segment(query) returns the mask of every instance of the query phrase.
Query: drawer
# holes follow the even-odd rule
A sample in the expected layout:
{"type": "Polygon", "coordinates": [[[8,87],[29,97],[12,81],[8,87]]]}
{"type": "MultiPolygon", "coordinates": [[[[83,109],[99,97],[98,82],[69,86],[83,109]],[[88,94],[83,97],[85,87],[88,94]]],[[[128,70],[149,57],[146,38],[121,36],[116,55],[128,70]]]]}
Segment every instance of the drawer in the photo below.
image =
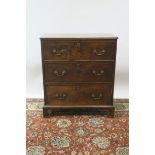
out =
{"type": "Polygon", "coordinates": [[[46,86],[47,98],[47,104],[50,105],[66,105],[64,106],[71,105],[108,105],[112,105],[112,86],[109,84],[87,84],[80,85],[80,84],[78,85],[54,85],[46,86]]]}
{"type": "Polygon", "coordinates": [[[116,42],[115,40],[71,40],[61,41],[63,40],[58,41],[51,40],[47,40],[42,43],[43,52],[43,56],[44,60],[115,60],[116,42]]]}
{"type": "Polygon", "coordinates": [[[113,62],[73,62],[70,63],[66,62],[61,62],[57,63],[53,62],[54,63],[45,63],[44,67],[45,73],[45,81],[46,83],[51,82],[67,82],[65,83],[74,82],[112,82],[114,77],[114,66],[115,66],[113,62]]]}
{"type": "Polygon", "coordinates": [[[71,58],[72,53],[76,53],[79,52],[80,48],[79,50],[79,42],[75,41],[61,41],[63,40],[57,41],[51,40],[47,40],[42,43],[43,55],[44,60],[70,60],[71,58]]]}
{"type": "Polygon", "coordinates": [[[79,59],[88,60],[115,60],[116,45],[116,41],[110,40],[100,40],[94,41],[89,40],[85,41],[81,41],[80,43],[81,49],[80,47],[81,53],[79,57],[79,59]]]}

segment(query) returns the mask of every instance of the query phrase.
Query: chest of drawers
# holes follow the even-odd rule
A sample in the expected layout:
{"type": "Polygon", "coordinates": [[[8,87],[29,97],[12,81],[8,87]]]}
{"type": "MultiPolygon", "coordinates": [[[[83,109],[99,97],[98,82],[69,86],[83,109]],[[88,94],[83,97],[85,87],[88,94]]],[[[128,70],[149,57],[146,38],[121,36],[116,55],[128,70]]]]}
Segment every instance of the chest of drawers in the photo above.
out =
{"type": "Polygon", "coordinates": [[[41,37],[42,64],[43,75],[44,97],[45,105],[44,103],[43,112],[45,118],[52,115],[75,114],[100,114],[104,115],[113,116],[114,112],[113,99],[114,85],[115,69],[116,55],[117,41],[117,37],[113,35],[109,34],[46,34],[41,37]]]}

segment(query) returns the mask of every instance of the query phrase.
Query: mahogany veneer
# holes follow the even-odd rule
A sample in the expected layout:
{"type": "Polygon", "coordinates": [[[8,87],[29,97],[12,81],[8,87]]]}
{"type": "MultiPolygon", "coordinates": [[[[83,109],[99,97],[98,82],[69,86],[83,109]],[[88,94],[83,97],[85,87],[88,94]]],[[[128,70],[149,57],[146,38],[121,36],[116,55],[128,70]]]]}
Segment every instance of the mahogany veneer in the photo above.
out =
{"type": "Polygon", "coordinates": [[[77,114],[100,114],[108,116],[113,116],[114,114],[113,97],[114,87],[115,67],[116,59],[117,37],[113,35],[109,34],[46,34],[41,37],[42,61],[43,76],[44,92],[44,98],[45,104],[43,110],[44,118],[52,115],[77,114]]]}

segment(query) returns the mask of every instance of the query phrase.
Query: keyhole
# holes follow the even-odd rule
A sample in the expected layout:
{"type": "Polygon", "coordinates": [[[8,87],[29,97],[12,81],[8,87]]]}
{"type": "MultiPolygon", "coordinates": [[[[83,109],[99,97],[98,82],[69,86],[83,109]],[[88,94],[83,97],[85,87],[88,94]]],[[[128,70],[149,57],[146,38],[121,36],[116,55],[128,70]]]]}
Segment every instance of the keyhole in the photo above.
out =
{"type": "Polygon", "coordinates": [[[75,86],[75,90],[78,91],[80,90],[80,86],[75,86]]]}
{"type": "Polygon", "coordinates": [[[80,42],[76,42],[78,43],[75,43],[75,47],[80,48],[80,42]]]}
{"type": "Polygon", "coordinates": [[[80,68],[81,64],[77,63],[79,64],[76,64],[77,73],[78,72],[80,72],[80,68]]]}

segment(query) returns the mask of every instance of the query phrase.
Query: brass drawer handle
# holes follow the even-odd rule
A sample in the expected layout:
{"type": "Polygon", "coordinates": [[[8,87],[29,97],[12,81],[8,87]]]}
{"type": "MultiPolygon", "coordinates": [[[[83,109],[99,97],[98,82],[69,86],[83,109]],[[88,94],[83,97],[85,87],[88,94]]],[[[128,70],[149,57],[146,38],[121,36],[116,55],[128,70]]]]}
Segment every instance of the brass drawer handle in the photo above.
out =
{"type": "Polygon", "coordinates": [[[61,77],[59,76],[64,76],[66,74],[66,70],[62,70],[60,74],[58,70],[54,70],[54,72],[53,72],[55,75],[61,77]]]}
{"type": "Polygon", "coordinates": [[[97,73],[97,71],[96,70],[92,70],[92,74],[96,75],[94,76],[99,76],[104,75],[104,70],[99,70],[101,71],[97,73]]]}
{"type": "Polygon", "coordinates": [[[105,54],[106,51],[103,49],[101,50],[93,49],[93,53],[98,56],[100,56],[104,54],[105,54]]]}
{"type": "Polygon", "coordinates": [[[55,96],[57,100],[62,100],[66,99],[67,95],[68,94],[64,93],[60,94],[56,93],[55,96]]]}
{"type": "Polygon", "coordinates": [[[93,100],[101,100],[103,98],[103,94],[102,93],[96,94],[98,93],[94,94],[96,93],[92,93],[91,96],[93,100]]]}
{"type": "Polygon", "coordinates": [[[65,54],[63,53],[67,50],[65,49],[54,49],[53,48],[52,53],[58,56],[61,56],[63,54],[65,54]]]}

